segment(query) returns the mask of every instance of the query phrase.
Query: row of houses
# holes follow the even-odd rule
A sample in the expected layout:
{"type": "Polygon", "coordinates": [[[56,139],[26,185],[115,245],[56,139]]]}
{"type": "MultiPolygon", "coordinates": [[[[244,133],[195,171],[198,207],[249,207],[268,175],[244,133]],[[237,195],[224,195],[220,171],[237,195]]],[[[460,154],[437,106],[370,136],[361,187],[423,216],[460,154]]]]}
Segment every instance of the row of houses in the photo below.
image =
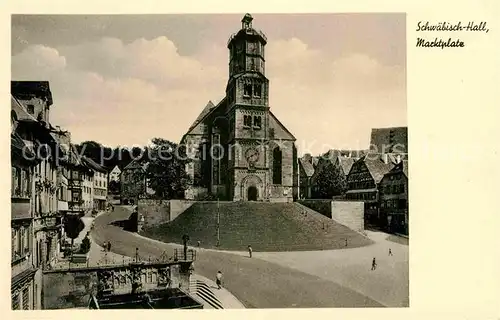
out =
{"type": "Polygon", "coordinates": [[[384,228],[392,232],[408,234],[408,171],[407,130],[406,126],[396,128],[378,128],[372,130],[371,141],[371,147],[365,150],[331,150],[321,156],[314,157],[308,154],[299,159],[300,199],[314,199],[319,197],[320,180],[325,177],[325,172],[329,170],[337,170],[340,179],[344,181],[344,190],[338,190],[334,195],[336,199],[355,201],[360,201],[364,203],[365,219],[365,224],[384,228]]]}
{"type": "Polygon", "coordinates": [[[42,309],[42,290],[43,270],[50,269],[62,255],[66,240],[64,229],[64,219],[69,215],[83,215],[95,210],[103,210],[106,205],[108,177],[104,168],[90,159],[80,155],[71,141],[71,134],[52,125],[49,117],[53,101],[49,83],[45,81],[11,81],[11,228],[12,235],[11,250],[11,309],[42,309]]]}

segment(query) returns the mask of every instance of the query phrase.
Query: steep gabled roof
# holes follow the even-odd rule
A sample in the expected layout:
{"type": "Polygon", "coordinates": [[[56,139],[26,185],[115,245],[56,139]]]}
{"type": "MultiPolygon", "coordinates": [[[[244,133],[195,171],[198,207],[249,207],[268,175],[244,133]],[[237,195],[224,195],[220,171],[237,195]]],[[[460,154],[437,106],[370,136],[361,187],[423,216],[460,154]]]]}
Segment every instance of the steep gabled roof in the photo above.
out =
{"type": "Polygon", "coordinates": [[[305,171],[307,177],[311,177],[314,173],[315,170],[314,167],[311,162],[310,163],[307,159],[301,158],[300,157],[299,162],[300,164],[304,170],[304,173],[305,171]]]}
{"type": "Polygon", "coordinates": [[[291,140],[295,141],[296,139],[271,111],[269,111],[269,116],[270,114],[269,121],[269,127],[274,129],[274,139],[291,140]]]}
{"type": "Polygon", "coordinates": [[[37,121],[36,118],[27,112],[25,107],[22,102],[19,101],[15,96],[11,94],[11,110],[15,112],[18,120],[27,120],[35,122],[37,121]]]}
{"type": "Polygon", "coordinates": [[[347,175],[350,171],[352,167],[356,160],[355,158],[344,157],[340,156],[338,159],[344,175],[347,175]]]}
{"type": "Polygon", "coordinates": [[[391,171],[392,172],[403,172],[403,173],[408,179],[408,161],[406,160],[404,160],[394,166],[391,171]]]}
{"type": "Polygon", "coordinates": [[[367,154],[368,154],[368,150],[346,150],[332,149],[327,152],[320,157],[323,157],[329,159],[332,161],[337,161],[335,160],[339,157],[349,158],[352,158],[356,160],[362,157],[367,154]]]}
{"type": "Polygon", "coordinates": [[[394,166],[394,164],[390,162],[386,163],[378,157],[374,157],[369,155],[365,155],[361,160],[364,162],[371,175],[375,182],[375,183],[379,183],[385,174],[389,172],[394,166]]]}
{"type": "MultiPolygon", "coordinates": [[[[204,114],[205,110],[206,111],[207,107],[206,107],[198,117],[199,121],[195,124],[193,123],[194,127],[192,126],[182,137],[180,142],[181,144],[185,141],[184,140],[187,135],[195,134],[200,135],[204,134],[203,130],[201,130],[201,125],[204,120],[211,114],[215,111],[219,109],[226,101],[226,97],[224,97],[217,105],[208,110],[208,112],[204,114]]],[[[208,105],[207,103],[208,107],[211,103],[213,105],[210,100],[208,105]]]]}
{"type": "Polygon", "coordinates": [[[189,134],[205,117],[205,116],[209,114],[210,112],[215,106],[212,101],[208,101],[207,105],[206,105],[202,111],[193,123],[189,128],[187,133],[189,134]]]}
{"type": "Polygon", "coordinates": [[[95,161],[88,157],[84,156],[83,155],[82,159],[86,166],[94,170],[99,172],[106,173],[107,171],[105,168],[95,162],[95,161]]]}
{"type": "Polygon", "coordinates": [[[389,175],[390,174],[403,173],[406,178],[408,179],[408,161],[406,160],[404,160],[400,162],[394,165],[394,166],[385,176],[389,175]]]}
{"type": "Polygon", "coordinates": [[[144,169],[143,166],[143,165],[140,164],[138,160],[133,160],[122,170],[126,171],[125,170],[144,169]]]}
{"type": "Polygon", "coordinates": [[[314,167],[315,168],[316,168],[319,162],[320,158],[321,157],[316,156],[314,157],[312,157],[312,163],[314,167]]]}

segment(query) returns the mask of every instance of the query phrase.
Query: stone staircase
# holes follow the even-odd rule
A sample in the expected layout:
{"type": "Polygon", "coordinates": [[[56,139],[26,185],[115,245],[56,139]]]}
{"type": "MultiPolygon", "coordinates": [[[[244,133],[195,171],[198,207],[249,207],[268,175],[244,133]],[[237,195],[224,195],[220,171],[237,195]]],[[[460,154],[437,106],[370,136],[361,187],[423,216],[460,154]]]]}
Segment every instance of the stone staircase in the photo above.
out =
{"type": "Polygon", "coordinates": [[[198,202],[193,205],[172,222],[159,225],[144,232],[146,236],[166,242],[182,243],[182,236],[188,233],[192,245],[200,241],[203,248],[216,248],[226,250],[246,250],[248,245],[251,245],[254,251],[284,251],[336,249],[345,248],[345,239],[348,239],[348,247],[358,247],[372,244],[371,240],[341,224],[312,210],[294,203],[240,202],[198,202]],[[220,246],[217,246],[217,221],[219,215],[220,246]]]}
{"type": "Polygon", "coordinates": [[[190,280],[190,285],[189,290],[190,294],[200,299],[204,302],[204,309],[224,309],[222,304],[216,296],[211,289],[209,285],[202,281],[195,279],[190,280]]]}

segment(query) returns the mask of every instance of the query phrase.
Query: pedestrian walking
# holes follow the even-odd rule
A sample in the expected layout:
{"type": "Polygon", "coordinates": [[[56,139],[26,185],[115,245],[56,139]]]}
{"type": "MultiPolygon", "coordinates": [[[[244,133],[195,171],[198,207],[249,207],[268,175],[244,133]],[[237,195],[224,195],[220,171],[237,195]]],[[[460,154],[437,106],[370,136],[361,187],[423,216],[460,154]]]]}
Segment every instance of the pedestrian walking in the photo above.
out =
{"type": "Polygon", "coordinates": [[[346,237],[345,242],[345,247],[349,246],[348,245],[348,241],[346,237]]]}
{"type": "Polygon", "coordinates": [[[216,283],[218,287],[218,289],[221,289],[222,287],[222,273],[220,270],[217,272],[216,279],[216,283]]]}
{"type": "Polygon", "coordinates": [[[253,251],[251,245],[248,245],[248,247],[249,257],[252,258],[252,253],[253,251]]]}
{"type": "Polygon", "coordinates": [[[197,243],[197,247],[200,248],[201,243],[198,239],[197,243]]]}
{"type": "Polygon", "coordinates": [[[391,248],[389,248],[389,253],[388,254],[389,256],[393,256],[391,248]]]}
{"type": "Polygon", "coordinates": [[[103,244],[103,247],[104,251],[107,251],[107,244],[106,240],[103,244]]]}
{"type": "Polygon", "coordinates": [[[111,243],[109,240],[107,243],[107,251],[109,252],[111,247],[111,243]]]}
{"type": "Polygon", "coordinates": [[[372,261],[372,268],[371,269],[372,271],[376,269],[377,265],[375,257],[374,257],[372,261]]]}

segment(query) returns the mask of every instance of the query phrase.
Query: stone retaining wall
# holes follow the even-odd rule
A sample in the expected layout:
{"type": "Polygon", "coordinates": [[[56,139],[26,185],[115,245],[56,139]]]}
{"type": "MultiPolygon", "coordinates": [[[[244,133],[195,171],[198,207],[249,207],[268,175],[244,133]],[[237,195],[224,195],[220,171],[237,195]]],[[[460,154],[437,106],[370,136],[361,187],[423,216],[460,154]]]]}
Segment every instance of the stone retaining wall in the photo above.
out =
{"type": "Polygon", "coordinates": [[[297,201],[301,204],[309,208],[346,226],[355,231],[360,232],[364,232],[364,203],[360,201],[331,200],[325,199],[308,199],[297,201]]]}
{"type": "Polygon", "coordinates": [[[364,202],[348,201],[331,201],[331,209],[332,219],[346,226],[355,231],[360,232],[364,231],[364,202]]]}
{"type": "Polygon", "coordinates": [[[141,199],[138,203],[138,210],[139,216],[144,217],[144,221],[143,228],[153,227],[164,223],[171,222],[190,207],[190,206],[197,201],[181,200],[163,200],[141,199]]]}

